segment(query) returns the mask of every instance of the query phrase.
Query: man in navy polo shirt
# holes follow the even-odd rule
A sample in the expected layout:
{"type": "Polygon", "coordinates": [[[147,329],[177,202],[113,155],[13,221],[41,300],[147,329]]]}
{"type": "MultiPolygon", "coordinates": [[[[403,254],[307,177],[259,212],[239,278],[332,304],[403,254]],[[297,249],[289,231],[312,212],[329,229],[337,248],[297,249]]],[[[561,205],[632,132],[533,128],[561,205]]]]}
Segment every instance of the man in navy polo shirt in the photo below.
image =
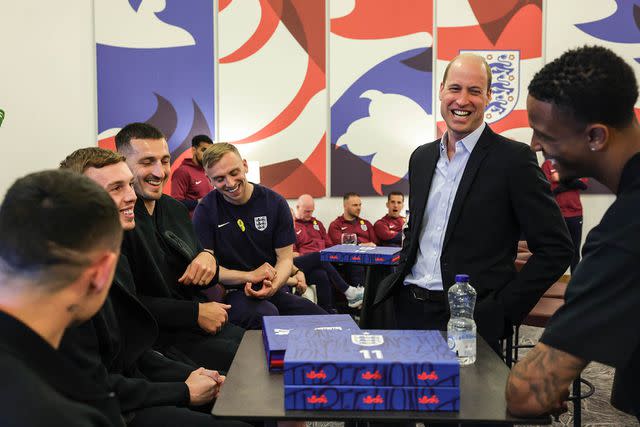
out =
{"type": "Polygon", "coordinates": [[[281,290],[292,272],[293,246],[296,240],[291,214],[284,198],[266,187],[248,182],[246,176],[248,169],[246,161],[242,159],[236,147],[227,143],[218,143],[208,148],[203,156],[203,164],[206,173],[216,190],[204,197],[194,212],[193,223],[203,247],[214,251],[220,265],[220,282],[229,290],[225,301],[231,305],[229,316],[232,322],[248,329],[261,329],[263,315],[282,315],[327,314],[324,310],[308,300],[281,290]]]}

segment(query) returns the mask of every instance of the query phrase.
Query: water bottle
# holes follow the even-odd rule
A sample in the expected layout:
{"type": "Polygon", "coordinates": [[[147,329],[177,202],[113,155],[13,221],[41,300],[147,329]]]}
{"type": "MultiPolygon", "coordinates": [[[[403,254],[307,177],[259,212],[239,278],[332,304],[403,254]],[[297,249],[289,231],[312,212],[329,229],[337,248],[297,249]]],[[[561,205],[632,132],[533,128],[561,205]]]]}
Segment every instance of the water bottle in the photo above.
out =
{"type": "Polygon", "coordinates": [[[448,290],[448,298],[451,316],[447,326],[448,345],[450,349],[456,353],[461,366],[473,364],[476,359],[476,326],[473,315],[477,292],[469,283],[469,276],[465,274],[459,274],[455,276],[456,283],[448,290]]]}

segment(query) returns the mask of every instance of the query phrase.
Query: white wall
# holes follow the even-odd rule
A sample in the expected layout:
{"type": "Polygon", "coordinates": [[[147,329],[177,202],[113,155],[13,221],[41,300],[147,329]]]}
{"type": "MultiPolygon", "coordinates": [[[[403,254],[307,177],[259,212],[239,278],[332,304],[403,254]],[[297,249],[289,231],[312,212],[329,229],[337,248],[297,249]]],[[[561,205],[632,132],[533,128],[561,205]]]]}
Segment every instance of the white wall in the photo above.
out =
{"type": "Polygon", "coordinates": [[[96,144],[95,48],[93,26],[93,0],[42,1],[22,1],[0,0],[0,65],[0,108],[7,114],[0,129],[0,195],[4,195],[7,189],[16,178],[29,172],[56,167],[60,160],[76,148],[96,144]]]}
{"type": "MultiPolygon", "coordinates": [[[[3,42],[0,59],[0,108],[6,111],[5,121],[0,128],[0,197],[16,178],[32,171],[56,167],[59,161],[76,148],[95,144],[97,133],[94,24],[93,25],[93,0],[67,0],[62,2],[44,1],[31,2],[0,0],[0,38],[3,42]]],[[[585,233],[596,224],[612,201],[614,196],[583,196],[585,211],[585,233]]],[[[316,214],[326,225],[342,212],[342,198],[324,198],[316,200],[316,214]]],[[[373,222],[384,214],[386,198],[364,197],[362,215],[373,222]]],[[[296,201],[290,200],[290,205],[294,206],[296,201]]]]}

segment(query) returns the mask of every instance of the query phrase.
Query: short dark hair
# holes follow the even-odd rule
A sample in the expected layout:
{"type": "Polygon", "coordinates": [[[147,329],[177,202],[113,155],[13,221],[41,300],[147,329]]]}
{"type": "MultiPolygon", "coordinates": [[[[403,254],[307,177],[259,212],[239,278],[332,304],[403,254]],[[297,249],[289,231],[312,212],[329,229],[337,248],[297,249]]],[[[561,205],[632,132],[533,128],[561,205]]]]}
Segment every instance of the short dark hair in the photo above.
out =
{"type": "Polygon", "coordinates": [[[60,169],[67,169],[82,174],[89,168],[100,168],[126,161],[125,157],[121,154],[113,151],[97,147],[89,147],[76,150],[60,162],[60,169]]]}
{"type": "Polygon", "coordinates": [[[404,195],[402,192],[398,191],[392,191],[386,196],[388,197],[387,200],[390,201],[392,195],[393,196],[401,196],[404,201],[404,195]]]}
{"type": "Polygon", "coordinates": [[[158,129],[150,124],[137,122],[128,124],[117,133],[115,137],[115,143],[117,151],[127,153],[131,147],[131,139],[166,139],[163,133],[158,129]]]}
{"type": "Polygon", "coordinates": [[[63,288],[73,281],[91,263],[90,254],[95,249],[118,250],[122,239],[122,229],[117,208],[108,193],[86,176],[67,170],[49,170],[30,174],[14,182],[7,192],[0,208],[0,276],[25,278],[41,289],[53,291],[63,288]]]}
{"type": "Polygon", "coordinates": [[[559,110],[568,113],[580,123],[601,123],[616,128],[623,128],[634,122],[634,106],[638,97],[638,87],[634,71],[623,59],[607,48],[596,46],[584,46],[566,52],[558,58],[547,64],[535,74],[528,87],[529,93],[535,99],[555,105],[559,110]]]}
{"type": "Polygon", "coordinates": [[[360,197],[360,195],[358,193],[354,192],[348,192],[343,195],[343,202],[347,201],[349,198],[354,197],[360,197]]]}
{"type": "Polygon", "coordinates": [[[201,135],[197,135],[193,137],[191,143],[192,147],[196,148],[198,147],[200,143],[208,143],[213,144],[213,143],[212,139],[208,136],[203,134],[201,135]]]}

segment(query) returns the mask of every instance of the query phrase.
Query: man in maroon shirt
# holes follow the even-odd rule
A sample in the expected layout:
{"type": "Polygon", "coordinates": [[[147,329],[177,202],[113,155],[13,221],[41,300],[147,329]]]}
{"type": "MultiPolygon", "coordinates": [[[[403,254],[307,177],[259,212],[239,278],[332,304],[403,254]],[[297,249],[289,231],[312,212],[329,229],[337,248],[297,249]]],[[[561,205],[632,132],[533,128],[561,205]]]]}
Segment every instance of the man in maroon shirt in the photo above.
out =
{"type": "Polygon", "coordinates": [[[202,158],[204,151],[214,143],[208,135],[198,135],[192,138],[192,159],[185,158],[180,166],[173,172],[171,188],[171,196],[185,205],[188,209],[191,216],[197,205],[200,200],[213,189],[207,177],[206,177],[202,163],[202,158]]]}
{"type": "Polygon", "coordinates": [[[400,192],[394,191],[388,194],[388,199],[386,206],[388,209],[388,213],[374,224],[374,230],[377,238],[381,246],[402,246],[402,232],[405,221],[405,218],[401,214],[404,203],[404,195],[400,192]]]}
{"type": "Polygon", "coordinates": [[[313,216],[315,208],[314,199],[309,194],[302,194],[296,203],[295,218],[296,243],[293,250],[301,255],[314,252],[317,252],[333,245],[329,238],[322,222],[313,216]]]}
{"type": "Polygon", "coordinates": [[[574,254],[570,266],[572,274],[580,260],[580,250],[582,234],[583,214],[582,205],[580,199],[580,190],[585,190],[587,187],[588,178],[578,178],[566,180],[561,180],[556,170],[554,165],[550,160],[546,160],[542,165],[542,170],[551,185],[551,190],[556,200],[571,236],[574,247],[574,254]]]}
{"type": "Polygon", "coordinates": [[[342,234],[357,234],[357,244],[367,246],[375,246],[377,243],[377,238],[374,231],[373,225],[367,220],[360,217],[361,207],[362,205],[360,196],[356,193],[351,192],[344,194],[343,199],[344,213],[336,218],[330,225],[328,233],[330,239],[333,244],[340,244],[342,234]]]}

